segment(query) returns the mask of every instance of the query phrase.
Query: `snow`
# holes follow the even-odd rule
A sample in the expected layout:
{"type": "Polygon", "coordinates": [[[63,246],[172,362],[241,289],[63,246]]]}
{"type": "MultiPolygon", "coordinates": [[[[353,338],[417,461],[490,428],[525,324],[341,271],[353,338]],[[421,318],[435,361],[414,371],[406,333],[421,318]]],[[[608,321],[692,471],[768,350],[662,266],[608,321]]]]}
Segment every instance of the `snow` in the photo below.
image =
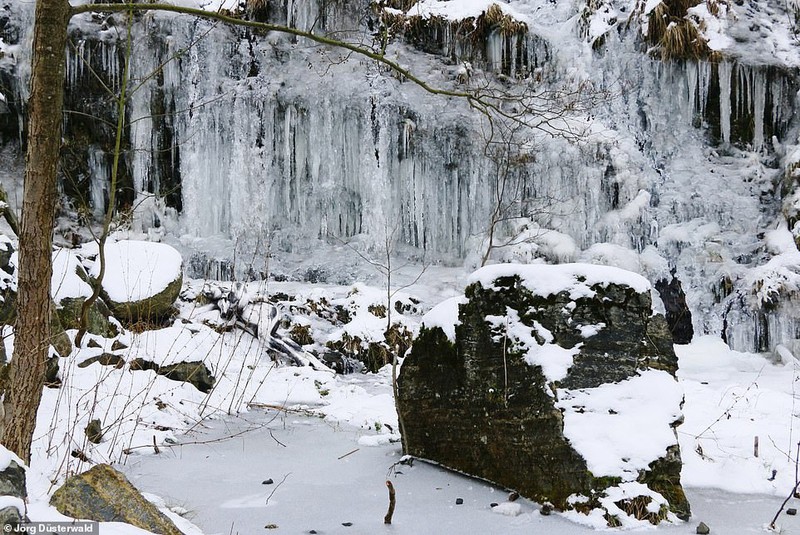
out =
{"type": "Polygon", "coordinates": [[[539,323],[534,321],[534,334],[529,327],[521,322],[518,311],[508,307],[506,316],[487,316],[486,321],[502,334],[494,335],[495,341],[501,342],[501,336],[507,336],[510,345],[509,350],[522,352],[524,361],[530,365],[540,367],[548,382],[554,382],[564,379],[573,363],[574,356],[580,352],[581,344],[577,344],[571,348],[565,348],[553,343],[553,335],[539,323]],[[537,336],[542,342],[537,341],[537,336]]]}
{"type": "Polygon", "coordinates": [[[25,502],[20,498],[12,496],[0,496],[0,510],[10,507],[16,508],[22,517],[25,513],[26,508],[25,506],[25,502]]]}
{"type": "Polygon", "coordinates": [[[729,48],[734,44],[734,40],[727,34],[728,26],[727,22],[728,12],[728,5],[723,2],[715,2],[716,9],[720,11],[718,15],[712,15],[706,2],[702,2],[697,5],[687,10],[687,15],[695,21],[701,30],[703,37],[706,39],[708,47],[712,50],[719,51],[729,48]]]}
{"type": "Polygon", "coordinates": [[[469,18],[476,18],[487,11],[493,5],[499,6],[503,13],[508,15],[517,20],[523,20],[526,18],[515,10],[511,4],[506,2],[490,0],[451,0],[447,1],[433,0],[424,0],[414,4],[406,13],[407,16],[418,16],[424,18],[439,17],[448,20],[457,21],[469,18]]]}
{"type": "Polygon", "coordinates": [[[482,268],[471,275],[468,280],[469,284],[479,282],[484,288],[492,288],[497,278],[519,276],[523,286],[534,294],[546,297],[565,291],[569,293],[571,299],[593,296],[594,292],[591,287],[597,285],[604,287],[610,284],[627,286],[638,292],[648,292],[652,286],[644,277],[635,273],[612,267],[586,264],[534,265],[517,265],[501,264],[482,268]]]}
{"type": "Polygon", "coordinates": [[[512,517],[519,516],[523,511],[522,505],[518,503],[514,502],[505,502],[497,505],[491,508],[491,512],[512,517]]]}
{"type": "MultiPolygon", "coordinates": [[[[180,253],[169,245],[151,242],[125,240],[113,243],[107,243],[105,249],[106,269],[102,284],[104,289],[112,301],[120,303],[141,301],[156,295],[182,275],[182,259],[180,253]]],[[[100,269],[99,258],[93,265],[90,271],[90,277],[98,277],[100,269]]]]}
{"type": "Polygon", "coordinates": [[[586,459],[589,470],[597,477],[606,476],[621,477],[623,481],[634,481],[639,475],[639,471],[647,469],[650,463],[665,455],[668,447],[677,444],[677,438],[670,425],[680,419],[683,390],[676,380],[668,373],[660,370],[648,370],[619,383],[602,385],[596,388],[575,390],[559,390],[558,408],[562,410],[564,417],[564,434],[576,450],[586,459]]]}
{"type": "Polygon", "coordinates": [[[678,429],[684,464],[682,482],[691,487],[712,487],[739,493],[787,494],[794,484],[794,462],[798,438],[794,391],[799,365],[797,359],[785,364],[774,364],[763,356],[730,351],[721,340],[703,336],[688,346],[675,346],[681,363],[678,374],[685,393],[684,422],[678,429]],[[753,441],[759,436],[759,456],[754,456],[753,441]]]}
{"type": "Polygon", "coordinates": [[[459,317],[459,306],[467,302],[466,296],[460,296],[452,297],[443,301],[434,307],[422,317],[421,324],[428,328],[440,327],[451,341],[455,342],[456,337],[455,332],[455,327],[460,324],[459,317]]]}
{"type": "Polygon", "coordinates": [[[12,461],[21,467],[26,468],[26,464],[16,455],[0,444],[0,472],[8,468],[12,461]]]}
{"type": "Polygon", "coordinates": [[[92,293],[91,287],[82,279],[77,275],[77,270],[83,271],[83,268],[78,257],[69,249],[57,249],[53,254],[53,272],[51,282],[51,294],[55,303],[60,303],[63,299],[70,298],[81,298],[89,297],[92,293]]]}

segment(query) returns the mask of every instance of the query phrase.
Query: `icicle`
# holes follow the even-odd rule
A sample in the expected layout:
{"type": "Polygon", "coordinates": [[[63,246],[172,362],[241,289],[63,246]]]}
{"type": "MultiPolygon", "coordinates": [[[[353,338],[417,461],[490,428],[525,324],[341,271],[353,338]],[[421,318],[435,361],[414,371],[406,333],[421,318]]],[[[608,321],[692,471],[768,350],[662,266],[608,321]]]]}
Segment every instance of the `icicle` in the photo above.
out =
{"type": "Polygon", "coordinates": [[[777,77],[771,83],[772,105],[773,103],[772,114],[773,131],[777,131],[780,124],[783,120],[784,86],[782,77],[777,77]]]}
{"type": "Polygon", "coordinates": [[[99,147],[92,147],[89,151],[89,161],[91,206],[92,206],[94,217],[99,220],[104,216],[107,190],[109,178],[109,174],[105,162],[105,154],[99,147]]]}
{"type": "Polygon", "coordinates": [[[698,62],[698,79],[699,101],[699,112],[704,118],[706,113],[706,108],[711,78],[711,64],[704,61],[702,62],[698,62]]]}
{"type": "Polygon", "coordinates": [[[693,121],[695,113],[697,113],[697,102],[696,96],[698,92],[698,67],[697,63],[691,62],[686,62],[686,75],[688,94],[688,118],[690,123],[693,121]]]}
{"type": "Polygon", "coordinates": [[[753,93],[753,113],[754,127],[753,146],[754,150],[759,151],[763,148],[764,142],[764,127],[765,115],[766,93],[766,78],[763,69],[757,69],[753,74],[751,85],[753,93]]]}
{"type": "Polygon", "coordinates": [[[737,100],[739,103],[739,116],[747,116],[753,111],[753,89],[752,85],[753,81],[753,70],[750,66],[739,63],[737,66],[738,77],[739,83],[738,82],[737,100]]]}
{"type": "Polygon", "coordinates": [[[731,84],[732,64],[727,61],[723,61],[718,64],[718,72],[720,93],[719,97],[720,115],[720,128],[723,143],[730,143],[731,127],[731,84]]]}
{"type": "Polygon", "coordinates": [[[502,36],[496,31],[491,33],[487,38],[486,45],[486,49],[487,61],[489,70],[495,71],[499,71],[502,66],[503,47],[502,36]]]}

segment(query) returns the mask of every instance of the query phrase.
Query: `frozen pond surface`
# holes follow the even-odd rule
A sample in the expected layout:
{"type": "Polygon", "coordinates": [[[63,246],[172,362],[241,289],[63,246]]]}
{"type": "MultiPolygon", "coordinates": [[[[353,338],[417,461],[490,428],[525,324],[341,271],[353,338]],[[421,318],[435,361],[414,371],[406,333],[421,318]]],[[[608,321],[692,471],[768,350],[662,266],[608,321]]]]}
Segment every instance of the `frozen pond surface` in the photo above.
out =
{"type": "MultiPolygon", "coordinates": [[[[569,535],[595,532],[555,515],[541,516],[538,505],[521,499],[522,513],[514,518],[493,513],[489,504],[505,502],[507,495],[503,489],[418,461],[411,466],[395,465],[400,458],[400,445],[362,446],[357,440],[369,432],[294,414],[252,412],[236,419],[211,421],[203,431],[184,438],[185,442],[204,442],[175,447],[158,455],[131,456],[124,471],[141,490],[162,496],[169,505],[188,509],[187,517],[209,534],[303,534],[307,533],[364,535],[383,534],[401,535],[528,534],[569,535]],[[398,493],[393,525],[382,524],[388,501],[385,479],[391,479],[398,493]],[[262,483],[272,478],[272,485],[262,483]]],[[[707,523],[714,534],[730,535],[762,533],[781,503],[781,497],[733,494],[710,489],[687,489],[694,515],[689,523],[649,530],[661,533],[694,533],[699,520],[707,523]]],[[[800,533],[800,517],[780,516],[783,533],[800,533]]],[[[787,507],[798,507],[795,499],[787,507]]]]}

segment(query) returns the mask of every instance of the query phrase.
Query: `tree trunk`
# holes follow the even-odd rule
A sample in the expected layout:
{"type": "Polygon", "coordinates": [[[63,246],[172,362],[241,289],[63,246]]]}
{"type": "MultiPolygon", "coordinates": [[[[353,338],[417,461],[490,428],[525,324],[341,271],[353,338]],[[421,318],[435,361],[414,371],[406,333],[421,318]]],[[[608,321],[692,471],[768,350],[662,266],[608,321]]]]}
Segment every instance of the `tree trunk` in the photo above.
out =
{"type": "Polygon", "coordinates": [[[31,86],[22,218],[19,239],[18,306],[13,358],[11,364],[4,404],[2,444],[26,461],[30,461],[31,442],[36,421],[36,413],[41,398],[50,336],[50,295],[52,235],[55,214],[56,180],[61,138],[66,39],[70,8],[67,0],[36,0],[31,86]]]}

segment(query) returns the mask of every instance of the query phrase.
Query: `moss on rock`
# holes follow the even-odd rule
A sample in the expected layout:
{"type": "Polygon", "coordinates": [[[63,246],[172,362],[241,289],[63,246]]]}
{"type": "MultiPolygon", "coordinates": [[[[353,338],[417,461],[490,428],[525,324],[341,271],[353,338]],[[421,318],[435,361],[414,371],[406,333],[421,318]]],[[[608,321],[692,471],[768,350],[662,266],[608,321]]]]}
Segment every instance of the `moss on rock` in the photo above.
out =
{"type": "Polygon", "coordinates": [[[81,474],[70,477],[52,496],[50,502],[61,514],[75,518],[88,519],[103,522],[124,522],[148,531],[164,535],[183,535],[172,521],[159,511],[157,507],[145,499],[133,485],[119,472],[107,464],[100,464],[81,474]]]}
{"type": "MultiPolygon", "coordinates": [[[[105,302],[99,297],[89,309],[88,322],[86,330],[90,333],[107,338],[113,338],[119,334],[118,327],[108,319],[112,314],[105,302]]],[[[64,298],[58,305],[57,313],[62,324],[65,329],[79,329],[80,327],[82,309],[85,298],[64,298]]]]}
{"type": "Polygon", "coordinates": [[[180,275],[175,280],[168,284],[165,289],[150,297],[142,300],[130,302],[116,302],[110,299],[107,293],[102,292],[103,298],[113,313],[115,317],[125,323],[131,324],[140,323],[158,323],[170,317],[174,310],[173,306],[179,296],[184,278],[180,275]]]}

